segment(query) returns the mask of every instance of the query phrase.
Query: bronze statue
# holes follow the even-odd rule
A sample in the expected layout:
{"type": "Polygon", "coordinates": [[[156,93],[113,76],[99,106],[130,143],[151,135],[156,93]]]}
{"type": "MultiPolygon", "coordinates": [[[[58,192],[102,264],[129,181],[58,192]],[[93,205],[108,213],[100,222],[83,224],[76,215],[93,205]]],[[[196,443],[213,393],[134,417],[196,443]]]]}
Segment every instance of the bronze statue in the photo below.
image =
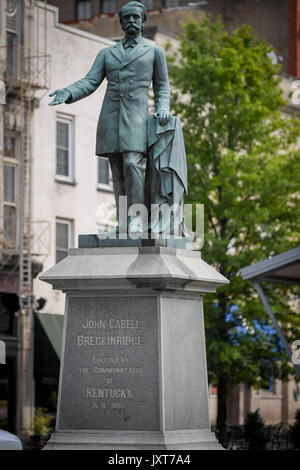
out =
{"type": "MultiPolygon", "coordinates": [[[[119,196],[127,196],[129,208],[132,204],[144,204],[144,187],[142,167],[143,158],[147,156],[148,148],[147,130],[148,110],[148,91],[152,81],[155,100],[156,111],[155,116],[159,125],[164,127],[171,120],[170,109],[170,93],[166,60],[164,52],[160,47],[151,44],[142,38],[142,33],[147,16],[146,8],[140,2],[132,1],[123,6],[119,12],[120,24],[125,34],[124,38],[115,45],[102,49],[97,56],[90,70],[84,78],[63,89],[52,92],[49,96],[55,96],[50,105],[56,105],[62,103],[73,103],[89,95],[95,91],[106,77],[108,84],[98,123],[96,145],[96,155],[108,157],[111,167],[117,211],[117,216],[119,221],[119,196]]],[[[128,233],[141,233],[143,229],[140,218],[135,216],[129,219],[128,233]]]]}

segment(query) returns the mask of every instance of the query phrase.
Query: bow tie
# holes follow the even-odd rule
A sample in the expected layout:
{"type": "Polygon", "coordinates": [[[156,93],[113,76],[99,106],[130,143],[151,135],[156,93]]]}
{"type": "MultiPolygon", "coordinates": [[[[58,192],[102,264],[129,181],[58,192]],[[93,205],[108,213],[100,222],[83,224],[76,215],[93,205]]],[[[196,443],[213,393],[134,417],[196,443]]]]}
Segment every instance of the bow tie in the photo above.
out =
{"type": "Polygon", "coordinates": [[[124,44],[124,48],[126,49],[130,47],[133,48],[137,43],[138,42],[134,39],[129,39],[125,40],[124,44]]]}

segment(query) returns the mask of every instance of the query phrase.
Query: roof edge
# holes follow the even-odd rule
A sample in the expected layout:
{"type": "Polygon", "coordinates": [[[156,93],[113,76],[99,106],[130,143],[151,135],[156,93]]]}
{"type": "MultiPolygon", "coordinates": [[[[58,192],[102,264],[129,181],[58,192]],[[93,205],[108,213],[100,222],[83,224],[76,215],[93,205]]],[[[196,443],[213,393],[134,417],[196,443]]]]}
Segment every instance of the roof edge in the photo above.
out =
{"type": "Polygon", "coordinates": [[[259,279],[257,278],[263,277],[280,268],[284,268],[300,260],[300,246],[295,248],[253,264],[242,268],[239,272],[243,279],[246,280],[259,279]]]}

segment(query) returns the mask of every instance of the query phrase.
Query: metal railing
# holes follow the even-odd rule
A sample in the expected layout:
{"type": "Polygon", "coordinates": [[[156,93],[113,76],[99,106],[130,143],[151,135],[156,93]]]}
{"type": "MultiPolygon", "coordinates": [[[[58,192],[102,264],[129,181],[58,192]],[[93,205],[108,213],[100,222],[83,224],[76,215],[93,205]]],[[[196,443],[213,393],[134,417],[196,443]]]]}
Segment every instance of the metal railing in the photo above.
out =
{"type": "MultiPolygon", "coordinates": [[[[267,438],[267,441],[265,445],[265,450],[291,450],[295,448],[292,442],[291,435],[291,426],[280,423],[275,425],[269,425],[265,426],[265,434],[267,438]]],[[[245,427],[242,425],[228,425],[226,429],[226,448],[229,450],[247,450],[249,445],[246,438],[245,433],[245,427]]],[[[215,427],[212,427],[213,430],[216,431],[215,427]]]]}
{"type": "Polygon", "coordinates": [[[2,216],[0,219],[0,252],[6,250],[18,250],[18,221],[16,216],[2,216]]]}
{"type": "MultiPolygon", "coordinates": [[[[48,256],[50,251],[50,220],[35,220],[31,222],[31,237],[32,255],[36,257],[42,257],[44,258],[48,256]]],[[[13,216],[0,216],[0,254],[4,252],[8,253],[11,251],[15,253],[19,250],[18,239],[19,221],[17,215],[13,216]]]]}

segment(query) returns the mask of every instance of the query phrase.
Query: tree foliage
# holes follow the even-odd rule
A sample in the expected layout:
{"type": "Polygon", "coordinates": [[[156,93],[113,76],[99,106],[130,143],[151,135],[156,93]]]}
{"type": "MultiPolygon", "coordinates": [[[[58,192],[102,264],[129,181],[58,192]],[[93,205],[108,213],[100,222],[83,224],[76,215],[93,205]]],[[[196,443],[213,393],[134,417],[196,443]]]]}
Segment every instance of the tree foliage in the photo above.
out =
{"type": "MultiPolygon", "coordinates": [[[[200,24],[191,18],[185,25],[179,47],[167,46],[170,80],[173,92],[172,101],[173,111],[182,121],[188,162],[189,190],[186,202],[205,204],[205,243],[202,251],[204,259],[230,280],[230,285],[218,289],[216,295],[205,296],[205,313],[208,361],[210,381],[220,384],[222,380],[228,383],[265,384],[269,376],[286,378],[293,370],[280,342],[270,327],[268,318],[250,283],[245,281],[238,275],[240,268],[295,247],[299,242],[299,199],[300,153],[297,147],[300,131],[300,120],[296,117],[282,112],[286,104],[280,86],[279,66],[273,64],[269,57],[272,47],[256,38],[250,26],[244,25],[230,34],[226,32],[220,18],[214,23],[206,15],[200,24]]],[[[291,340],[299,337],[299,316],[292,311],[289,302],[297,292],[297,288],[266,285],[265,288],[278,319],[291,340]]]]}
{"type": "Polygon", "coordinates": [[[264,450],[268,441],[268,438],[265,425],[263,420],[260,414],[260,410],[258,409],[254,412],[249,412],[246,417],[244,431],[244,436],[246,441],[248,445],[248,450],[264,450]]]}
{"type": "Polygon", "coordinates": [[[291,427],[290,434],[294,449],[300,449],[300,409],[298,409],[295,414],[295,422],[291,427]]]}

